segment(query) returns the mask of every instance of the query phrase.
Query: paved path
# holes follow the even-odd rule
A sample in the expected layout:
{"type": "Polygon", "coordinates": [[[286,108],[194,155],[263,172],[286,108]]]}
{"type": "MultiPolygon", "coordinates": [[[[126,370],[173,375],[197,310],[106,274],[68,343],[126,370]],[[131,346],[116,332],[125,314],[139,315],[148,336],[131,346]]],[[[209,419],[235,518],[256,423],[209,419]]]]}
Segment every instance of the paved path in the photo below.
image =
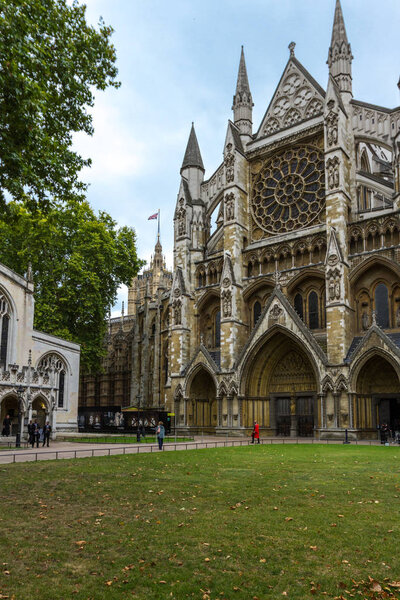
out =
{"type": "MultiPolygon", "coordinates": [[[[0,464],[27,462],[32,462],[40,460],[48,460],[72,458],[80,458],[126,454],[131,454],[159,452],[157,444],[138,443],[126,444],[111,444],[62,442],[54,441],[49,448],[22,448],[18,450],[12,450],[4,449],[0,450],[0,464]]],[[[214,436],[196,436],[192,442],[169,442],[164,445],[164,451],[171,451],[201,449],[220,447],[245,446],[250,443],[250,438],[229,437],[225,438],[214,436]]],[[[265,438],[260,441],[264,444],[332,444],[343,444],[341,440],[325,440],[321,441],[310,438],[265,438]]],[[[356,445],[380,445],[379,441],[358,441],[356,445]]]]}

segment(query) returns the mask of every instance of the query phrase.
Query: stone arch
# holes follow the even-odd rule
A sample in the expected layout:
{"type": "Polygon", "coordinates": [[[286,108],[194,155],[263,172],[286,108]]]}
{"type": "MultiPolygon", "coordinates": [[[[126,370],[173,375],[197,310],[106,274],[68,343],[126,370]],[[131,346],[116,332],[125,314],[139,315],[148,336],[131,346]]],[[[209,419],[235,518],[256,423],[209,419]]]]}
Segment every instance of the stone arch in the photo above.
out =
{"type": "Polygon", "coordinates": [[[185,386],[187,403],[187,410],[186,417],[188,426],[202,429],[206,428],[211,429],[217,427],[218,423],[217,388],[217,383],[214,375],[205,363],[198,363],[192,370],[189,375],[185,386]]]}
{"type": "Polygon", "coordinates": [[[321,389],[324,394],[326,394],[328,391],[333,392],[334,390],[334,386],[331,377],[328,375],[326,375],[323,380],[321,385],[321,389]]]}
{"type": "Polygon", "coordinates": [[[269,428],[273,434],[290,435],[312,435],[317,424],[317,395],[320,385],[320,376],[318,367],[310,351],[296,335],[280,325],[276,325],[261,337],[249,353],[242,370],[241,385],[241,394],[244,398],[243,402],[243,420],[245,426],[250,427],[253,421],[257,420],[261,426],[269,428]]]}
{"type": "MultiPolygon", "coordinates": [[[[17,430],[18,419],[19,401],[18,396],[15,390],[8,390],[0,399],[0,425],[1,427],[0,432],[3,427],[3,421],[5,417],[9,414],[11,419],[11,434],[14,435],[17,430]]],[[[25,402],[24,407],[26,411],[25,402]]]]}
{"type": "Polygon", "coordinates": [[[47,420],[51,421],[52,413],[52,407],[50,399],[45,396],[44,394],[39,392],[32,397],[32,417],[38,421],[39,427],[43,427],[47,420]]]}
{"type": "Polygon", "coordinates": [[[392,355],[384,349],[374,347],[362,355],[355,364],[351,372],[351,384],[354,391],[353,397],[354,426],[372,436],[376,436],[378,426],[387,424],[391,430],[400,431],[400,365],[392,355]]]}

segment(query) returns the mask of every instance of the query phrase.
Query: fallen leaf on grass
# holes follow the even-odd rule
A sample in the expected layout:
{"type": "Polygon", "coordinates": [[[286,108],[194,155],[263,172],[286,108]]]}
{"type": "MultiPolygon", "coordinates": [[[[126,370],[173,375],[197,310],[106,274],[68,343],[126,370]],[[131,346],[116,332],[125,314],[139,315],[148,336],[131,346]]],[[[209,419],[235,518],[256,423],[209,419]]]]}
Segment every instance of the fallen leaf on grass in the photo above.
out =
{"type": "Polygon", "coordinates": [[[266,559],[265,558],[261,558],[259,562],[262,563],[266,563],[266,559]]]}
{"type": "Polygon", "coordinates": [[[376,592],[380,592],[382,591],[382,587],[381,586],[378,582],[374,581],[372,582],[370,587],[371,591],[376,592]]]}
{"type": "Polygon", "coordinates": [[[78,546],[82,546],[87,543],[85,542],[87,541],[82,540],[78,541],[77,541],[74,543],[78,546]]]}
{"type": "Polygon", "coordinates": [[[286,517],[285,520],[287,522],[291,521],[294,519],[291,517],[286,517]]]}
{"type": "Polygon", "coordinates": [[[318,550],[317,549],[317,546],[310,546],[310,549],[314,551],[318,550]]]}
{"type": "Polygon", "coordinates": [[[107,582],[106,580],[105,585],[110,586],[112,585],[113,581],[111,580],[108,581],[107,582]]]}

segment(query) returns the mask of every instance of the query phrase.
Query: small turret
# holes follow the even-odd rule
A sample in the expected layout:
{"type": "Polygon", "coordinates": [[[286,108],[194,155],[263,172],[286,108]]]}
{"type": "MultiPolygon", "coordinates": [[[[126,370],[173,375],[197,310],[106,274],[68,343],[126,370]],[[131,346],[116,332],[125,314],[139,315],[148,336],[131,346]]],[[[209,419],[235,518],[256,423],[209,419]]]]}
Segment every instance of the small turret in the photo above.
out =
{"type": "Polygon", "coordinates": [[[247,137],[252,135],[252,109],[254,105],[252,99],[248,79],[244,55],[243,47],[242,45],[238,74],[236,90],[233,100],[232,109],[234,113],[234,122],[241,134],[247,137]]]}
{"type": "Polygon", "coordinates": [[[187,180],[191,196],[195,199],[200,199],[200,187],[203,180],[205,171],[195,131],[193,121],[183,161],[180,172],[182,177],[187,180]]]}
{"type": "Polygon", "coordinates": [[[338,85],[340,92],[345,95],[349,95],[348,101],[352,96],[352,69],[351,64],[353,58],[350,45],[347,37],[340,0],[336,0],[336,3],[332,34],[327,63],[329,67],[329,71],[332,76],[338,85]]]}

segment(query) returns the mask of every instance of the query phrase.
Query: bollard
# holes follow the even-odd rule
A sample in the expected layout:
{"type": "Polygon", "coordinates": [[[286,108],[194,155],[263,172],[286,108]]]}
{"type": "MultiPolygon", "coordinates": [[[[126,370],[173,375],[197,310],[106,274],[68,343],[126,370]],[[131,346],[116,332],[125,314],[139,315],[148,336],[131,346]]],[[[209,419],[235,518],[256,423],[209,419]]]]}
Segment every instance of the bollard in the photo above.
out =
{"type": "Polygon", "coordinates": [[[348,439],[348,431],[349,430],[345,429],[345,439],[343,443],[344,444],[350,444],[350,441],[348,439]]]}

